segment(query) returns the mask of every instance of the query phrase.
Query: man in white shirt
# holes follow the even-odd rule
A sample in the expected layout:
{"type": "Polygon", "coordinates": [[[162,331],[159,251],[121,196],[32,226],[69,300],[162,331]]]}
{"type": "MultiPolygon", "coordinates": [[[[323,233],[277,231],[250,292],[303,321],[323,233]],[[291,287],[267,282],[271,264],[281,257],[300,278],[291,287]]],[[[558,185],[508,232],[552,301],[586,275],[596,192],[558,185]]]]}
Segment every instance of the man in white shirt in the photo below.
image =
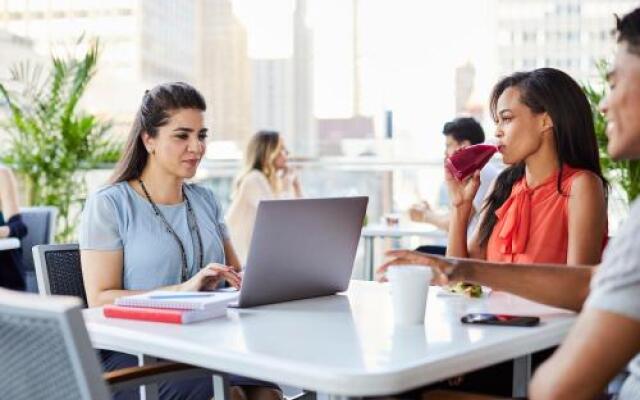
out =
{"type": "MultiPolygon", "coordinates": [[[[474,118],[466,117],[460,117],[444,124],[443,131],[446,142],[445,157],[451,156],[455,151],[468,146],[483,143],[485,140],[485,135],[481,126],[474,118]]],[[[478,217],[487,193],[492,183],[500,172],[499,168],[489,162],[480,172],[480,186],[473,202],[473,208],[474,208],[468,229],[469,233],[473,232],[478,221],[478,217]]],[[[449,225],[449,213],[436,213],[426,200],[421,203],[413,206],[409,211],[411,220],[415,222],[423,222],[431,224],[444,231],[448,231],[449,225]]],[[[444,197],[439,201],[448,205],[448,196],[446,190],[446,185],[444,185],[444,193],[441,188],[441,197],[444,197]]]]}

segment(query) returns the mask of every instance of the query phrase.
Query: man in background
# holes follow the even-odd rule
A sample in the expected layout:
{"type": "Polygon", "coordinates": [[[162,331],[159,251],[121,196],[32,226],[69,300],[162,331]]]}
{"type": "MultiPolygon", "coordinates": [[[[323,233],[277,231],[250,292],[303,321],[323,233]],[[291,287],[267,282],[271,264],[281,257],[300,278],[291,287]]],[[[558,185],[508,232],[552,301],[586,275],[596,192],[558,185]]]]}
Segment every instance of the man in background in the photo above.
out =
{"type": "MultiPolygon", "coordinates": [[[[474,118],[466,117],[460,117],[444,124],[443,131],[446,142],[445,153],[445,157],[451,156],[455,151],[468,146],[483,143],[485,140],[485,135],[482,127],[474,118]]],[[[479,189],[473,202],[473,213],[469,224],[468,231],[469,236],[473,232],[478,221],[478,216],[483,204],[484,199],[492,183],[500,171],[497,167],[489,163],[481,171],[480,179],[481,181],[479,189]]],[[[429,223],[444,231],[448,231],[449,225],[449,213],[437,213],[426,200],[411,207],[409,213],[411,220],[415,222],[429,223]]],[[[449,201],[446,183],[443,183],[440,192],[440,204],[448,206],[449,201]]]]}

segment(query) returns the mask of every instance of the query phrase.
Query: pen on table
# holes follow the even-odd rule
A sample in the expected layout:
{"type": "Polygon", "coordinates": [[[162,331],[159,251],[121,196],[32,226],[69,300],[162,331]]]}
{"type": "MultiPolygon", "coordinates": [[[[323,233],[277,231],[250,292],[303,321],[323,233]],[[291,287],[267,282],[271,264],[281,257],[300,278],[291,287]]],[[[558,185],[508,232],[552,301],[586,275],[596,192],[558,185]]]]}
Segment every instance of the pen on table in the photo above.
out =
{"type": "Polygon", "coordinates": [[[196,294],[192,293],[188,294],[184,293],[186,294],[180,294],[158,295],[150,295],[149,298],[152,299],[169,299],[194,298],[210,297],[214,296],[214,293],[198,293],[196,294]]]}

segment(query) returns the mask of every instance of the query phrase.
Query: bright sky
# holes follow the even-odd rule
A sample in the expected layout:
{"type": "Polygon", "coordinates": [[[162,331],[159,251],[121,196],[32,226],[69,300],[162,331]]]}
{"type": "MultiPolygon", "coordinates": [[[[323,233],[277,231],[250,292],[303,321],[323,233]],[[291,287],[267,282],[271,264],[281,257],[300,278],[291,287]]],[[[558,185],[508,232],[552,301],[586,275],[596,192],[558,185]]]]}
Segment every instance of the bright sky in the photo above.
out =
{"type": "MultiPolygon", "coordinates": [[[[454,69],[470,60],[476,68],[476,96],[478,101],[484,102],[496,77],[491,75],[496,69],[492,43],[494,43],[490,11],[493,0],[449,0],[445,2],[402,0],[360,0],[360,50],[362,111],[367,115],[373,115],[380,123],[385,109],[393,109],[397,133],[420,139],[440,131],[443,122],[454,117],[454,69]]],[[[349,117],[352,113],[353,75],[352,20],[352,0],[308,0],[308,22],[314,31],[315,112],[318,117],[349,117]]],[[[295,4],[294,0],[234,0],[234,11],[247,27],[249,36],[249,55],[253,58],[283,58],[291,55],[291,17],[295,4]]],[[[441,149],[436,147],[434,154],[440,155],[441,149]]]]}

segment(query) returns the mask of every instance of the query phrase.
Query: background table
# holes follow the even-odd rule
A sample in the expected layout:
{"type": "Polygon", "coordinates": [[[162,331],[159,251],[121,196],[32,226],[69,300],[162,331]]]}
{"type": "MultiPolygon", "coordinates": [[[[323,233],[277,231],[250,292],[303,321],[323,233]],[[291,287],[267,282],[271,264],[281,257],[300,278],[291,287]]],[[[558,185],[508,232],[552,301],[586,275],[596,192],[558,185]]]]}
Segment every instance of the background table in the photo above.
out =
{"type": "Polygon", "coordinates": [[[2,238],[4,239],[0,239],[0,251],[13,249],[20,248],[21,244],[19,239],[15,238],[2,238]]]}
{"type": "Polygon", "coordinates": [[[487,298],[475,299],[437,295],[439,288],[430,289],[425,325],[394,327],[388,285],[374,282],[352,281],[350,289],[346,294],[237,310],[229,309],[227,317],[189,325],[178,325],[103,318],[101,308],[85,310],[84,316],[94,347],[133,353],[140,353],[294,386],[337,396],[377,396],[398,393],[511,359],[516,359],[516,395],[522,395],[528,382],[530,363],[529,354],[559,344],[576,318],[573,313],[540,305],[509,294],[494,292],[487,298]],[[485,312],[539,315],[542,320],[541,326],[532,328],[504,327],[460,324],[460,317],[469,312],[485,312]]]}
{"type": "Polygon", "coordinates": [[[447,237],[447,233],[427,224],[409,223],[401,223],[395,226],[383,224],[369,224],[363,227],[361,234],[364,240],[365,261],[364,262],[364,280],[373,280],[375,271],[375,239],[387,237],[390,238],[398,238],[415,236],[429,239],[429,244],[442,245],[446,245],[447,237]]]}

